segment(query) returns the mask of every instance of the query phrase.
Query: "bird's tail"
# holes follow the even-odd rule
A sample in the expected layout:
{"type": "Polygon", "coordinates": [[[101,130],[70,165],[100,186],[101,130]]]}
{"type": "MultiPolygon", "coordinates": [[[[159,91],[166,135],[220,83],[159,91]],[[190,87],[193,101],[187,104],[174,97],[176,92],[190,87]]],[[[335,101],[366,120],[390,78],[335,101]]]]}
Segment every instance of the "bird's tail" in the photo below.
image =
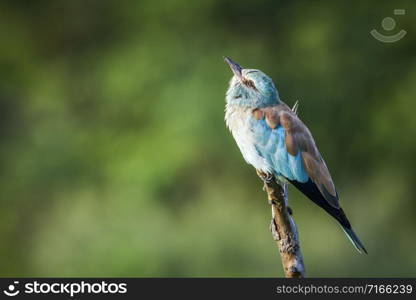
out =
{"type": "Polygon", "coordinates": [[[343,230],[358,252],[367,254],[367,251],[358,237],[352,229],[351,227],[348,228],[347,226],[341,225],[343,230]]]}

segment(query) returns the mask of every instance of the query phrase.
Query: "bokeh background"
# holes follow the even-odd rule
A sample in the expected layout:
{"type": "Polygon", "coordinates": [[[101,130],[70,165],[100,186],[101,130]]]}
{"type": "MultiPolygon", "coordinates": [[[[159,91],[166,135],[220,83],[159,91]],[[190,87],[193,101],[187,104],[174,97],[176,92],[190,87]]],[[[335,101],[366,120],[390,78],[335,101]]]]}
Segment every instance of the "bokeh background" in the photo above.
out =
{"type": "Polygon", "coordinates": [[[221,56],[228,55],[244,66],[261,69],[273,78],[283,100],[290,105],[299,100],[299,114],[312,131],[337,185],[343,207],[369,252],[368,257],[358,254],[332,219],[298,192],[290,188],[290,201],[298,227],[308,275],[316,277],[391,277],[416,275],[416,176],[416,59],[416,3],[412,1],[280,1],[268,0],[246,1],[219,0],[203,1],[99,1],[0,1],[0,167],[0,276],[152,276],[208,277],[213,276],[270,277],[283,275],[277,249],[269,231],[270,211],[261,183],[252,167],[245,163],[224,124],[224,96],[231,74],[221,56]],[[397,43],[387,44],[375,40],[369,33],[374,27],[387,36],[404,29],[408,34],[397,43]],[[390,16],[396,20],[396,28],[388,32],[381,27],[381,20],[390,16]],[[394,8],[406,9],[406,16],[393,16],[394,8]]]}

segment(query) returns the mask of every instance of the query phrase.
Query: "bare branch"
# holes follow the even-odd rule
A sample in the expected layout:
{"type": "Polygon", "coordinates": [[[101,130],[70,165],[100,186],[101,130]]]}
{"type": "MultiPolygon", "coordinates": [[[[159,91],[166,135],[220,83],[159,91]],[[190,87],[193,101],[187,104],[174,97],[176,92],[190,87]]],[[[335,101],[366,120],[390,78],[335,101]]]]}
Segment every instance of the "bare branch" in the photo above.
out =
{"type": "Polygon", "coordinates": [[[273,175],[267,174],[257,170],[257,174],[264,181],[264,189],[267,193],[268,197],[268,201],[272,208],[272,214],[271,227],[272,235],[278,246],[286,278],[301,278],[305,277],[305,271],[302,254],[300,248],[299,238],[296,226],[292,216],[292,211],[288,205],[287,183],[278,183],[273,175]]]}

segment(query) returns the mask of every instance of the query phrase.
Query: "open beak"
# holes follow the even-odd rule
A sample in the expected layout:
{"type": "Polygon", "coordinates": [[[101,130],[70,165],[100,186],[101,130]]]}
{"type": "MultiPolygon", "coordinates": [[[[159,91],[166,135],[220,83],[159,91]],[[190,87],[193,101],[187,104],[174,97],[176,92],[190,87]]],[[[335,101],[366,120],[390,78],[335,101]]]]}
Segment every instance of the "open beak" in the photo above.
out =
{"type": "Polygon", "coordinates": [[[229,65],[231,69],[235,76],[236,76],[241,79],[242,77],[242,67],[238,64],[228,57],[224,57],[225,62],[229,65]]]}

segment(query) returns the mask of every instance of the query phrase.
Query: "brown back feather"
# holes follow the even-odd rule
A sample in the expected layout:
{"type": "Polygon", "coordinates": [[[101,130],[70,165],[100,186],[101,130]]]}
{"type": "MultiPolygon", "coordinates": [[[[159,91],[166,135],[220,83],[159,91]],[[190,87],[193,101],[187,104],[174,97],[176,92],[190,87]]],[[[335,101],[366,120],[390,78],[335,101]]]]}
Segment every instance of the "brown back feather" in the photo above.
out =
{"type": "Polygon", "coordinates": [[[335,208],[339,208],[339,202],[337,193],[332,179],[328,169],[322,157],[308,128],[286,104],[282,103],[275,106],[253,110],[253,115],[258,119],[264,119],[270,128],[273,129],[280,125],[285,129],[285,140],[286,148],[289,154],[295,155],[301,150],[301,154],[304,168],[308,175],[315,184],[328,203],[335,208]]]}

